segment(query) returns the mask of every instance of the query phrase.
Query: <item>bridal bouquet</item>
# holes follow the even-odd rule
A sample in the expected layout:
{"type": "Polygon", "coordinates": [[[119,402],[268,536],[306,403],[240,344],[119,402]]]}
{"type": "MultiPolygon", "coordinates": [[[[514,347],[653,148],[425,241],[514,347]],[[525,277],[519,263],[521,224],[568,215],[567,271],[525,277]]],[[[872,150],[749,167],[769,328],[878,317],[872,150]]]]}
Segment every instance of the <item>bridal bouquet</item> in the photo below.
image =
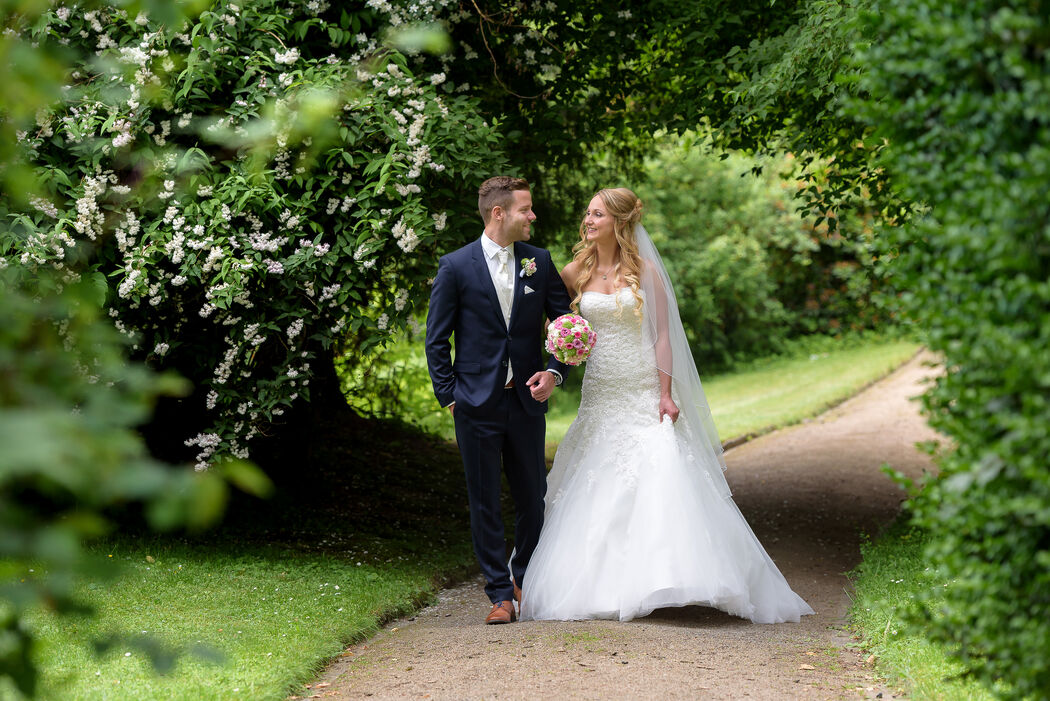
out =
{"type": "Polygon", "coordinates": [[[575,314],[564,314],[553,321],[549,324],[546,342],[546,349],[559,361],[565,364],[575,366],[586,361],[597,339],[596,334],[585,319],[575,314]]]}

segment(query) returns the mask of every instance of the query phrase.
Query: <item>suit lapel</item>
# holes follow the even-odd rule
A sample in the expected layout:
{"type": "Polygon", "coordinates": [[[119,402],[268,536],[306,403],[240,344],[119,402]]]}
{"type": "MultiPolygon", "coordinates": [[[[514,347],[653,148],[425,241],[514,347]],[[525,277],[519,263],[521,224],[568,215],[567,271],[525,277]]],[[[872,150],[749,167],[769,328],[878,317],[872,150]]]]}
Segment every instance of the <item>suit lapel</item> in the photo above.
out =
{"type": "Polygon", "coordinates": [[[482,244],[479,238],[472,249],[472,256],[474,269],[481,287],[485,292],[494,313],[505,330],[506,325],[492,277],[490,273],[482,244]]]}

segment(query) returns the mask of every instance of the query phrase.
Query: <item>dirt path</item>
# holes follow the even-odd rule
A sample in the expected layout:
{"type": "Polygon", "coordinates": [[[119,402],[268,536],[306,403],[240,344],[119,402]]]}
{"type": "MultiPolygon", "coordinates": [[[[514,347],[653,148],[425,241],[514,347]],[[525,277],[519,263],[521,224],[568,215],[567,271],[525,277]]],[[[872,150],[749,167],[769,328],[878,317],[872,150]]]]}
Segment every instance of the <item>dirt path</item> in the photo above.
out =
{"type": "Polygon", "coordinates": [[[378,698],[489,699],[499,698],[818,699],[892,697],[892,692],[877,685],[859,650],[851,649],[849,636],[843,631],[849,584],[844,574],[859,561],[859,534],[873,533],[894,518],[903,494],[879,470],[884,461],[914,477],[929,465],[928,457],[914,449],[914,443],[936,437],[920,418],[914,398],[932,373],[923,354],[859,395],[812,421],[759,438],[727,452],[728,476],[737,503],[793,588],[818,612],[796,624],[756,625],[709,608],[666,609],[632,622],[533,622],[489,627],[480,623],[489,606],[480,580],[441,592],[438,603],[408,620],[394,621],[368,642],[347,649],[304,694],[324,698],[378,698]]]}

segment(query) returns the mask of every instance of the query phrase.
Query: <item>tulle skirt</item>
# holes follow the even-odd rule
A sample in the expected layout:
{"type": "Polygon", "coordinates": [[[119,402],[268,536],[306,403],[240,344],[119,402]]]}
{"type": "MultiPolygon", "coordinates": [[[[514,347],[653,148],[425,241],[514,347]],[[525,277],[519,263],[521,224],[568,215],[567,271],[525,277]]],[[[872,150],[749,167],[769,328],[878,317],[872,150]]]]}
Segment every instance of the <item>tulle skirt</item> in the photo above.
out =
{"type": "Polygon", "coordinates": [[[627,421],[620,425],[604,422],[598,431],[581,415],[560,447],[548,489],[546,517],[540,541],[531,559],[523,584],[522,619],[529,620],[631,619],[647,615],[655,609],[696,604],[714,607],[761,624],[796,620],[813,611],[791,588],[753,533],[733,500],[719,492],[704,471],[696,468],[694,455],[669,420],[643,426],[627,421]]]}

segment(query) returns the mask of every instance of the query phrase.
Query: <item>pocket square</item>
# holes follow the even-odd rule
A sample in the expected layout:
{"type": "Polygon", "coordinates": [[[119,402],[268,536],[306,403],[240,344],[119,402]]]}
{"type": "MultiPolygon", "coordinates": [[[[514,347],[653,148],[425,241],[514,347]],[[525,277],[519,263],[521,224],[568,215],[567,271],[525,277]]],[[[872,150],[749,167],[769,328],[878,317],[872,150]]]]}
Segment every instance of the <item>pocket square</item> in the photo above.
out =
{"type": "Polygon", "coordinates": [[[532,288],[527,285],[525,286],[524,287],[524,294],[530,294],[534,292],[532,288]]]}

